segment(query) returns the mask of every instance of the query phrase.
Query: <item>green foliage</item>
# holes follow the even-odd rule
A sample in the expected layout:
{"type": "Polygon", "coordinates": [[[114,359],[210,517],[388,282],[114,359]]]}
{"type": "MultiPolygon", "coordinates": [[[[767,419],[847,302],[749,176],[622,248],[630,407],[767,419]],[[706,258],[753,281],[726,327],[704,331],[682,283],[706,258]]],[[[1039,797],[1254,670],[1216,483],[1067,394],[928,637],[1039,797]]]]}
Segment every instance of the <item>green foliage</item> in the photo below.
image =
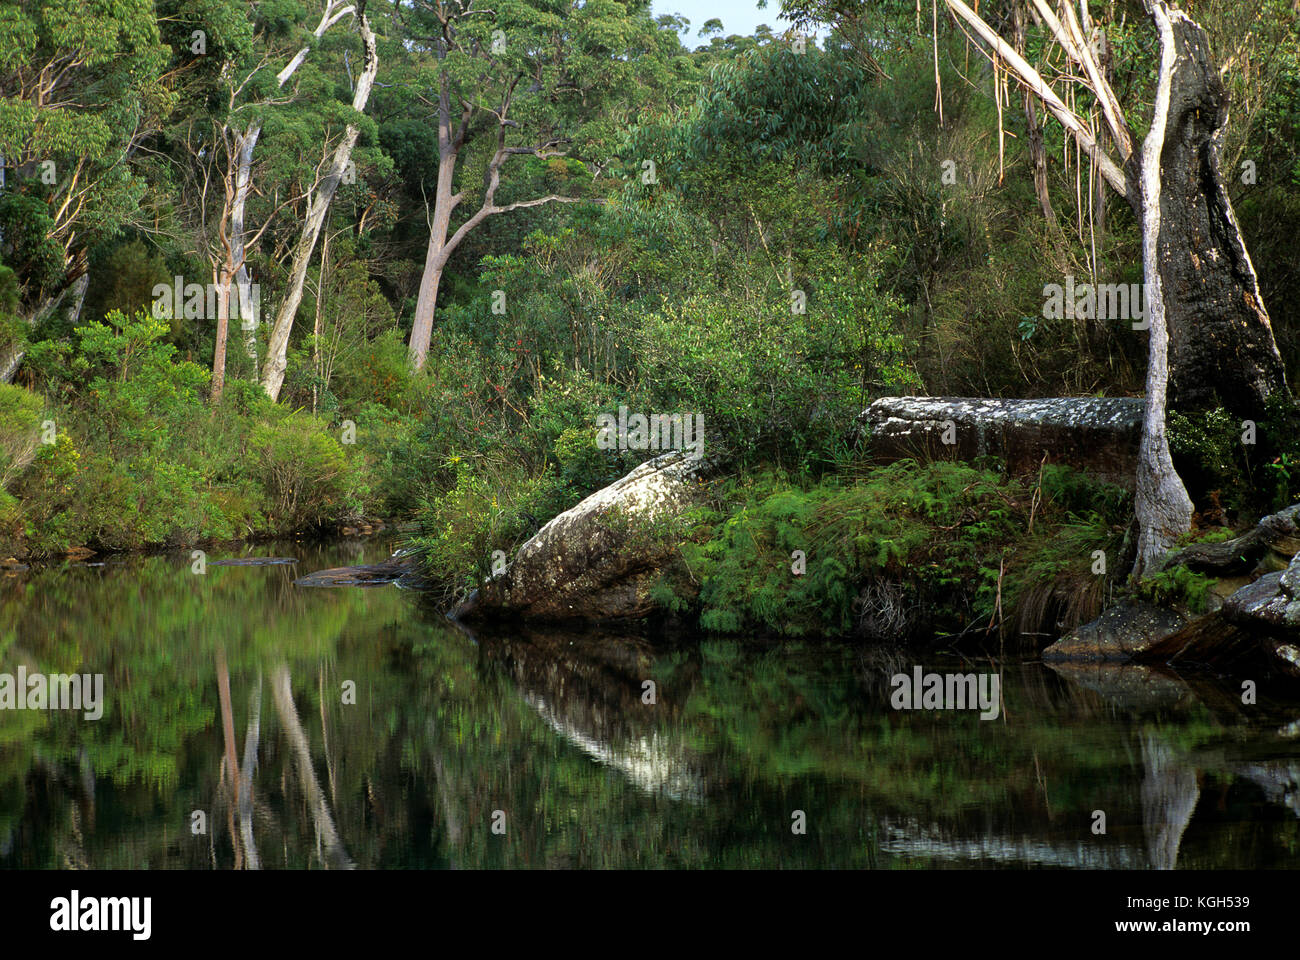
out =
{"type": "MultiPolygon", "coordinates": [[[[696,515],[690,540],[682,545],[682,557],[691,577],[702,583],[700,624],[711,631],[734,632],[757,629],[792,635],[851,633],[857,628],[855,603],[865,585],[886,580],[904,585],[904,604],[918,611],[911,627],[920,630],[938,625],[958,629],[974,618],[993,618],[1002,578],[1002,609],[1011,610],[1018,591],[1046,576],[1060,573],[1071,563],[1090,562],[1090,550],[1106,545],[1113,532],[1099,515],[1080,521],[1049,500],[1038,509],[1034,532],[1026,530],[1034,492],[1022,483],[964,463],[903,461],[866,472],[860,479],[828,478],[816,486],[801,489],[773,474],[727,488],[720,496],[721,503],[696,515]],[[795,551],[803,551],[806,573],[794,573],[795,551]]],[[[1087,482],[1058,470],[1054,475],[1058,488],[1081,490],[1087,482]]]]}
{"type": "MultiPolygon", "coordinates": [[[[220,407],[212,408],[204,394],[210,376],[204,368],[176,357],[176,348],[166,340],[169,325],[142,312],[132,319],[110,310],[105,323],[92,322],[75,329],[76,344],[45,341],[31,346],[30,367],[60,404],[49,416],[57,428],[57,443],[43,446],[13,489],[21,497],[28,551],[39,556],[82,545],[105,549],[125,549],[312,529],[359,516],[372,504],[366,465],[383,463],[383,445],[397,442],[379,426],[385,407],[367,421],[379,439],[368,455],[347,452],[327,421],[272,404],[255,384],[233,380],[220,407]]],[[[415,496],[389,488],[380,502],[415,496]]],[[[397,432],[415,428],[408,421],[397,432]]]]}
{"type": "Polygon", "coordinates": [[[1264,416],[1252,427],[1229,414],[1222,406],[1191,413],[1173,412],[1169,419],[1170,447],[1178,459],[1174,461],[1196,502],[1219,501],[1235,513],[1269,512],[1293,503],[1298,490],[1293,466],[1300,461],[1300,417],[1287,394],[1273,394],[1264,416]]]}
{"type": "Polygon", "coordinates": [[[1154,576],[1143,579],[1138,587],[1139,595],[1157,604],[1183,607],[1195,614],[1204,613],[1218,579],[1193,571],[1184,566],[1175,566],[1154,576]]]}
{"type": "Polygon", "coordinates": [[[316,527],[331,519],[350,518],[360,514],[366,492],[360,473],[340,442],[324,432],[324,423],[305,414],[295,413],[280,420],[256,425],[249,436],[247,453],[253,465],[251,469],[268,496],[268,509],[296,529],[316,527]]]}
{"type": "Polygon", "coordinates": [[[0,489],[4,489],[14,479],[31,463],[39,443],[41,420],[44,403],[42,398],[21,387],[0,383],[0,489]]]}
{"type": "MultiPolygon", "coordinates": [[[[1168,426],[1170,446],[1172,452],[1191,461],[1201,480],[1211,488],[1236,491],[1243,489],[1246,466],[1245,453],[1242,441],[1242,425],[1224,409],[1219,407],[1200,414],[1190,416],[1176,411],[1170,415],[1168,426]]],[[[1188,471],[1183,470],[1185,481],[1193,480],[1188,471]]]]}
{"type": "Polygon", "coordinates": [[[83,316],[100,320],[112,309],[130,317],[140,311],[149,312],[155,299],[153,290],[158,283],[172,287],[173,277],[161,255],[138,239],[114,247],[90,270],[91,282],[87,291],[83,316]]]}
{"type": "Polygon", "coordinates": [[[556,440],[554,448],[560,479],[576,490],[596,490],[610,481],[611,455],[597,448],[595,431],[588,429],[566,428],[556,440]]]}
{"type": "Polygon", "coordinates": [[[454,458],[456,484],[445,492],[431,496],[421,512],[422,532],[410,542],[429,574],[446,585],[449,591],[467,591],[478,587],[492,569],[492,554],[500,549],[508,556],[549,519],[575,502],[569,488],[549,470],[532,476],[517,465],[497,465],[488,472],[482,464],[473,464],[454,458]]]}

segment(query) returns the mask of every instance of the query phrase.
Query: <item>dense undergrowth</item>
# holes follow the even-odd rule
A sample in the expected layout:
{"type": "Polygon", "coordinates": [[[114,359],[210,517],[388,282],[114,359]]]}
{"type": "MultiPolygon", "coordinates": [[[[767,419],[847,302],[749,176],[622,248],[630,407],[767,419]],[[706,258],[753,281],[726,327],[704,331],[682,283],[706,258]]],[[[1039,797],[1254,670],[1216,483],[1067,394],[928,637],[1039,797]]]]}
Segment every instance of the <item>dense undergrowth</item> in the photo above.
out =
{"type": "MultiPolygon", "coordinates": [[[[1127,574],[1128,500],[1061,467],[1010,478],[990,465],[916,464],[863,468],[852,448],[852,421],[877,396],[906,393],[1003,397],[1134,394],[1142,389],[1147,344],[1126,321],[1045,317],[1043,286],[1073,276],[1117,283],[1138,280],[1141,233],[1125,205],[1112,201],[1103,226],[1077,192],[1079,169],[1050,155],[1051,216],[1039,216],[1022,110],[1006,111],[969,77],[966,39],[945,32],[937,52],[929,43],[876,49],[887,82],[834,42],[798,55],[772,35],[725,39],[691,52],[670,36],[647,88],[610,89],[592,100],[583,148],[600,161],[520,159],[499,201],[555,192],[602,201],[541,206],[490,218],[455,252],[441,283],[427,365],[412,373],[405,350],[429,237],[425,202],[436,180],[436,146],[397,82],[378,85],[355,171],[334,202],[328,247],[313,258],[278,404],[267,400],[233,327],[222,399],[209,402],[215,323],[150,316],[154,285],[212,274],[189,231],[204,207],[155,167],[140,159],[132,173],[150,188],[152,222],[126,203],[87,238],[88,293],[75,318],[35,309],[71,283],[70,263],[34,214],[49,206],[39,178],[16,179],[0,204],[0,353],[24,353],[14,386],[0,384],[0,556],[53,556],[77,547],[117,550],[326,531],[367,516],[418,522],[408,545],[450,596],[480,583],[496,550],[509,554],[551,517],[627,472],[649,454],[596,448],[596,417],[619,409],[700,416],[708,449],[731,473],[680,535],[680,558],[659,588],[663,601],[715,631],[879,636],[972,630],[1051,633],[1092,613],[1127,574]],[[943,122],[934,109],[936,69],[942,74],[943,122]]],[[[1281,45],[1252,110],[1233,112],[1224,156],[1249,148],[1268,177],[1233,196],[1289,370],[1296,372],[1297,281],[1291,249],[1299,222],[1295,55],[1281,45]]],[[[1226,412],[1175,411],[1170,439],[1204,531],[1241,527],[1300,494],[1300,427],[1278,410],[1260,422],[1252,445],[1226,412]]],[[[264,134],[286,167],[262,169],[253,210],[273,224],[247,254],[273,305],[284,291],[284,247],[300,228],[301,207],[268,212],[269,196],[306,194],[283,123],[264,134]]],[[[1240,25],[1215,18],[1212,39],[1234,50],[1240,25]]],[[[1203,584],[1160,586],[1193,601],[1203,584]]],[[[478,178],[487,155],[473,156],[463,180],[478,178]]],[[[406,56],[399,44],[384,53],[385,68],[406,56]]],[[[318,98],[340,107],[343,86],[318,98]]],[[[265,358],[266,323],[252,345],[265,358]]]]}
{"type": "Polygon", "coordinates": [[[1068,468],[1046,465],[1037,477],[1009,477],[994,464],[978,465],[941,461],[922,464],[909,460],[878,467],[858,467],[806,485],[774,471],[722,483],[710,503],[687,516],[680,557],[657,588],[660,600],[670,609],[697,611],[702,628],[725,633],[766,632],[793,636],[850,635],[874,639],[918,638],[960,632],[1031,634],[1042,626],[1051,632],[1095,615],[1104,596],[1123,580],[1121,563],[1131,498],[1126,491],[1090,480],[1068,468]]]}

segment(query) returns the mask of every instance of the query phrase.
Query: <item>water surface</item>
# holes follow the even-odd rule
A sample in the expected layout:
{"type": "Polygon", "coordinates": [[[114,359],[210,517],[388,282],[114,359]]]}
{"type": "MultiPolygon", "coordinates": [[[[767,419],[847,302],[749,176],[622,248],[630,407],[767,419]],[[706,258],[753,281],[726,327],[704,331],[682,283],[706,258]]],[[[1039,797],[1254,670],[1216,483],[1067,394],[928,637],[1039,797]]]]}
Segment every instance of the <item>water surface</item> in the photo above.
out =
{"type": "Polygon", "coordinates": [[[293,578],[326,567],[383,560],[393,544],[378,539],[319,547],[288,543],[211,553],[209,558],[296,557],[295,565],[212,565],[196,576],[188,553],[39,568],[0,577],[0,672],[104,673],[105,713],[95,722],[69,711],[0,711],[0,868],[749,868],[1264,868],[1300,866],[1300,703],[1262,691],[1258,705],[1242,705],[1239,680],[1121,668],[1055,671],[1035,662],[902,653],[869,656],[853,646],[572,631],[465,633],[422,604],[418,595],[390,587],[316,589],[293,586],[293,578]],[[888,679],[917,665],[936,671],[998,671],[1002,688],[1002,714],[990,722],[964,711],[894,711],[888,679]]]}

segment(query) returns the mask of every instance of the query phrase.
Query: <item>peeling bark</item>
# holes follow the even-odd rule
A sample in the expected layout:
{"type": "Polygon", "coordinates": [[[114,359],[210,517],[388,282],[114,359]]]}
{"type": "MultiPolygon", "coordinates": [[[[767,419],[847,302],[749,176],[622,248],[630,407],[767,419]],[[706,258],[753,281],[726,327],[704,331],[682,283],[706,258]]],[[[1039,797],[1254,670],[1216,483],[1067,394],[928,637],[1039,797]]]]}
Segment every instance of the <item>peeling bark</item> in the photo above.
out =
{"type": "MultiPolygon", "coordinates": [[[[1157,258],[1169,341],[1168,372],[1172,400],[1180,407],[1205,406],[1217,397],[1234,415],[1257,417],[1271,393],[1287,390],[1281,358],[1221,172],[1222,134],[1229,102],[1202,28],[1181,11],[1171,11],[1165,0],[1147,0],[1147,7],[1174,55],[1170,61],[1165,143],[1155,160],[1162,175],[1160,201],[1162,225],[1157,258]]],[[[1092,50],[1070,4],[1060,4],[1060,18],[1046,0],[1032,0],[1034,12],[1080,71],[1073,80],[1094,93],[1105,115],[1106,129],[1120,163],[1108,156],[1101,141],[1031,65],[962,0],[944,0],[950,12],[988,46],[989,55],[999,57],[1095,162],[1100,176],[1127,200],[1139,219],[1145,221],[1144,166],[1146,158],[1132,148],[1133,134],[1105,74],[1105,49],[1092,50]]],[[[1153,277],[1147,274],[1149,296],[1153,277]]]]}

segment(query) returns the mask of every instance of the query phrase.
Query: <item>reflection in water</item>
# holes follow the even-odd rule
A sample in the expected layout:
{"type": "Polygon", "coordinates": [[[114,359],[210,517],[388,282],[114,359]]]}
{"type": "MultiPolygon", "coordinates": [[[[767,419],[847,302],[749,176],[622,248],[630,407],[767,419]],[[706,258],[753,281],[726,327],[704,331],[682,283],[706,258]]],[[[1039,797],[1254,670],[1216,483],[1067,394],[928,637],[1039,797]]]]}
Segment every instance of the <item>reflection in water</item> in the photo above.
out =
{"type": "Polygon", "coordinates": [[[355,866],[348,857],[338,833],[326,799],[321,790],[314,771],[306,735],[299,721],[292,695],[290,674],[287,666],[281,665],[275,672],[272,682],[273,701],[291,747],[300,782],[306,791],[308,805],[314,826],[318,854],[324,848],[323,862],[332,868],[350,869],[355,866]]]}
{"type": "Polygon", "coordinates": [[[702,799],[704,790],[699,780],[687,767],[684,757],[673,748],[674,744],[657,732],[621,743],[600,740],[567,719],[540,695],[524,692],[523,697],[538,713],[554,731],[598,762],[609,765],[620,771],[632,784],[649,793],[662,793],[673,799],[697,802],[702,799]]]}
{"type": "Polygon", "coordinates": [[[1055,667],[1005,660],[998,664],[1006,712],[994,724],[962,711],[893,711],[886,676],[912,669],[967,671],[963,661],[896,650],[873,656],[845,646],[505,629],[469,636],[397,589],[306,589],[292,580],[313,570],[385,559],[391,543],[351,544],[323,549],[284,545],[258,550],[298,564],[211,563],[205,576],[190,575],[187,555],[32,570],[0,581],[0,671],[103,672],[106,710],[99,722],[66,712],[0,711],[0,868],[56,868],[843,867],[1243,868],[1300,866],[1298,703],[1264,696],[1250,707],[1218,680],[1143,667],[1055,667]],[[1107,833],[1092,833],[1095,810],[1106,812],[1107,833]],[[805,813],[807,833],[791,832],[793,812],[805,813]],[[499,810],[506,833],[490,829],[499,810]]]}
{"type": "Polygon", "coordinates": [[[1003,865],[1085,869],[1144,869],[1148,866],[1142,853],[1131,847],[1120,844],[1055,843],[1027,836],[1008,836],[994,835],[954,837],[942,826],[911,821],[903,823],[885,821],[881,848],[888,853],[943,861],[966,862],[972,865],[1003,865]]]}
{"type": "Polygon", "coordinates": [[[1300,762],[1295,761],[1253,762],[1234,769],[1237,774],[1259,785],[1265,797],[1272,803],[1288,809],[1300,819],[1300,762]]]}
{"type": "Polygon", "coordinates": [[[1170,870],[1176,866],[1181,839],[1196,807],[1200,792],[1195,772],[1182,762],[1170,744],[1154,733],[1145,732],[1141,742],[1145,775],[1142,784],[1143,826],[1152,868],[1170,870]]]}

